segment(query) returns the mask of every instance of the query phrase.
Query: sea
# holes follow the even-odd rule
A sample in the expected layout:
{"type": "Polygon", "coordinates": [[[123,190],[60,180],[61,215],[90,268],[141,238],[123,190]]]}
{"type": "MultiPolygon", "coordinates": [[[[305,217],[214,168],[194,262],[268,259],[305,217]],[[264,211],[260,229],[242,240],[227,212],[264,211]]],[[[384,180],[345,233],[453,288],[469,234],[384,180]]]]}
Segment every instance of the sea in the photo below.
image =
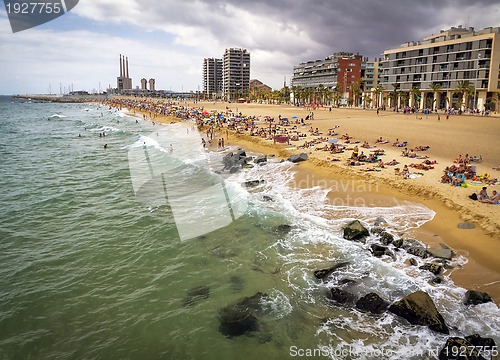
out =
{"type": "MultiPolygon", "coordinates": [[[[469,307],[463,305],[465,290],[445,276],[440,284],[431,284],[433,274],[406,263],[411,256],[404,251],[394,251],[394,257],[375,258],[368,249],[373,237],[365,244],[342,239],[342,227],[356,218],[369,228],[381,216],[386,222],[386,230],[397,237],[433,219],[435,213],[421,204],[391,199],[373,201],[369,193],[357,192],[358,201],[346,201],[346,189],[297,182],[299,166],[270,157],[267,163],[232,171],[224,169],[223,156],[237,148],[204,148],[200,140],[208,135],[198,132],[193,122],[162,124],[95,103],[82,104],[44,103],[4,96],[0,98],[0,359],[228,359],[434,359],[448,337],[478,334],[500,343],[500,310],[492,303],[469,307]],[[333,305],[324,295],[330,287],[341,286],[358,297],[374,292],[391,303],[419,289],[429,294],[451,330],[449,336],[410,323],[388,312],[378,315],[363,313],[352,306],[333,305]],[[230,336],[221,327],[221,310],[260,292],[258,326],[244,335],[230,336]],[[346,262],[325,282],[315,279],[313,271],[346,262]],[[331,201],[333,191],[338,191],[337,201],[331,201]]],[[[450,265],[459,267],[468,260],[458,255],[450,265]]]]}

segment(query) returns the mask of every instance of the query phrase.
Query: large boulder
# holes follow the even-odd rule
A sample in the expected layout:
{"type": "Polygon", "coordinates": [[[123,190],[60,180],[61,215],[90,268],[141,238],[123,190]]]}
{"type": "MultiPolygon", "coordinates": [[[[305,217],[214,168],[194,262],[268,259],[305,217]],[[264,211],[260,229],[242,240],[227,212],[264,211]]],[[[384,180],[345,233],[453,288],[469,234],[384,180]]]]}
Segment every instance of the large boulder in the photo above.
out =
{"type": "Polygon", "coordinates": [[[264,155],[260,156],[259,156],[255,158],[254,163],[258,164],[262,164],[267,163],[267,157],[264,155]]]}
{"type": "Polygon", "coordinates": [[[434,274],[435,275],[439,275],[443,272],[444,268],[441,265],[433,263],[425,263],[425,264],[419,267],[419,269],[426,270],[434,274]]]}
{"type": "Polygon", "coordinates": [[[236,156],[240,159],[245,159],[247,156],[245,150],[240,149],[240,150],[237,151],[236,156]]]}
{"type": "Polygon", "coordinates": [[[466,305],[476,305],[493,301],[490,295],[484,292],[474,291],[476,290],[468,290],[465,295],[465,301],[464,301],[466,305]]]}
{"type": "Polygon", "coordinates": [[[291,163],[296,163],[300,162],[305,161],[308,159],[308,155],[305,153],[302,153],[298,154],[294,154],[289,156],[288,161],[293,162],[291,163]]]}
{"type": "Polygon", "coordinates": [[[468,341],[465,339],[457,337],[449,337],[446,343],[439,353],[439,360],[485,360],[485,358],[481,356],[479,349],[474,346],[468,341]]]}
{"type": "Polygon", "coordinates": [[[348,240],[363,241],[364,241],[365,237],[369,236],[369,231],[358,221],[360,220],[354,220],[345,227],[344,226],[343,233],[343,238],[348,240]]]}
{"type": "Polygon", "coordinates": [[[349,262],[343,262],[336,264],[329,268],[314,271],[314,275],[317,279],[321,279],[324,280],[336,270],[347,266],[351,263],[349,262]]]}
{"type": "Polygon", "coordinates": [[[389,307],[389,311],[404,318],[412,324],[417,325],[421,325],[429,327],[432,330],[445,334],[449,334],[449,330],[441,314],[437,310],[433,301],[429,295],[422,291],[418,291],[409,295],[394,303],[389,307]]]}
{"type": "Polygon", "coordinates": [[[387,247],[376,244],[375,244],[370,245],[370,246],[372,254],[376,257],[381,257],[386,254],[389,254],[390,252],[387,247]]]}
{"type": "Polygon", "coordinates": [[[397,239],[392,242],[392,245],[396,248],[398,249],[402,247],[403,245],[403,239],[399,238],[401,239],[397,239]]]}
{"type": "Polygon", "coordinates": [[[449,248],[439,248],[431,247],[427,249],[428,254],[433,257],[447,260],[451,260],[453,256],[453,251],[449,248]]]}
{"type": "Polygon", "coordinates": [[[390,303],[382,299],[378,294],[374,293],[370,293],[360,298],[356,303],[356,308],[362,311],[369,312],[375,314],[380,314],[384,312],[389,307],[390,303]]]}
{"type": "Polygon", "coordinates": [[[383,217],[378,217],[375,219],[374,226],[381,226],[388,223],[387,222],[383,217]]]}
{"type": "Polygon", "coordinates": [[[484,338],[482,337],[478,334],[472,334],[474,335],[467,336],[464,338],[468,341],[474,346],[477,347],[483,347],[483,348],[492,350],[495,348],[496,344],[493,338],[484,338]]]}
{"type": "Polygon", "coordinates": [[[410,254],[417,256],[424,259],[428,257],[428,254],[426,248],[420,243],[416,240],[412,239],[409,239],[405,240],[402,247],[410,254]]]}
{"type": "Polygon", "coordinates": [[[293,226],[291,225],[286,224],[282,224],[277,226],[276,226],[274,231],[278,234],[281,235],[285,235],[289,233],[293,228],[293,226]]]}
{"type": "Polygon", "coordinates": [[[229,337],[240,336],[251,332],[256,331],[260,328],[260,323],[257,317],[262,312],[260,301],[264,294],[259,292],[251,297],[247,297],[243,298],[235,304],[224,307],[219,312],[219,331],[224,335],[229,337]]]}
{"type": "Polygon", "coordinates": [[[230,170],[230,173],[234,173],[238,170],[243,166],[247,165],[247,160],[245,151],[244,150],[240,150],[235,154],[231,152],[227,153],[222,159],[222,162],[224,166],[224,169],[229,170],[230,170]]]}
{"type": "Polygon", "coordinates": [[[338,304],[347,305],[352,305],[354,304],[356,300],[356,296],[353,294],[345,290],[338,288],[332,288],[327,291],[327,298],[332,301],[338,304]]]}

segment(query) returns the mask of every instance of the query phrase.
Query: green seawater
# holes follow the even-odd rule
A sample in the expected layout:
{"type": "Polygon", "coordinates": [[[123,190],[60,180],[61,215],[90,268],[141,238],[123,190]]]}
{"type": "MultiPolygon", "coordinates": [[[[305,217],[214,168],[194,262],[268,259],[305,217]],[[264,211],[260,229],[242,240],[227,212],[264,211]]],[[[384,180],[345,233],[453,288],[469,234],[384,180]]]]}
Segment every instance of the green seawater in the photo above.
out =
{"type": "MultiPolygon", "coordinates": [[[[297,357],[291,349],[324,349],[312,358],[367,359],[381,358],[377,352],[392,349],[396,354],[385,358],[427,359],[426,351],[443,345],[447,338],[425,328],[410,326],[389,313],[377,317],[340,306],[333,306],[324,298],[327,286],[312,277],[313,270],[341,261],[352,262],[332,280],[351,279],[358,281],[351,290],[360,296],[374,290],[391,302],[422,287],[431,293],[446,321],[457,328],[457,334],[473,331],[498,338],[500,313],[497,308],[465,309],[458,301],[465,291],[448,281],[438,289],[429,285],[427,275],[409,271],[403,267],[404,258],[398,256],[396,264],[374,258],[361,245],[348,243],[339,237],[340,227],[350,218],[345,211],[371,220],[381,212],[400,224],[419,223],[415,218],[430,219],[434,215],[422,206],[400,206],[393,209],[333,209],[321,205],[322,192],[318,189],[295,193],[283,184],[290,174],[285,165],[269,163],[270,170],[255,169],[250,178],[265,170],[270,186],[262,190],[274,198],[273,202],[262,201],[262,193],[250,193],[248,210],[242,216],[224,228],[184,241],[180,239],[171,210],[166,206],[148,205],[135,196],[128,155],[131,146],[147,138],[156,139],[159,126],[95,104],[68,104],[36,103],[0,96],[0,359],[288,359],[297,357]],[[257,292],[264,293],[258,331],[243,336],[227,337],[219,331],[221,309],[257,292]],[[202,286],[209,287],[207,296],[192,298],[189,290],[202,286]],[[276,230],[282,224],[294,225],[289,233],[276,230]],[[296,207],[299,199],[305,208],[296,207]],[[328,218],[320,215],[329,210],[328,218]]],[[[203,222],[201,202],[192,212],[203,222]]],[[[176,145],[174,135],[180,128],[174,128],[171,140],[176,145]]],[[[187,177],[185,187],[194,186],[187,177]]]]}

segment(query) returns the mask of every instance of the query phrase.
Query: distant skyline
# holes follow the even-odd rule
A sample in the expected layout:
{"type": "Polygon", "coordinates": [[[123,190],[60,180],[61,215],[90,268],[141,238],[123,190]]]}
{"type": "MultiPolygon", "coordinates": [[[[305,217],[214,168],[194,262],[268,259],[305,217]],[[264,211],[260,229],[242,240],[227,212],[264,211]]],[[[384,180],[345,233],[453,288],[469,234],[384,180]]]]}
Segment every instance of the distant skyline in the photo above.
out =
{"type": "Polygon", "coordinates": [[[204,57],[222,58],[225,49],[230,47],[245,48],[251,53],[251,79],[258,79],[275,89],[282,88],[285,76],[288,85],[291,78],[294,66],[304,61],[320,59],[339,51],[357,52],[371,59],[381,56],[384,50],[397,47],[404,42],[418,40],[454,26],[461,25],[477,29],[500,26],[500,3],[496,0],[422,0],[418,2],[406,0],[304,0],[241,0],[237,1],[207,0],[186,1],[170,0],[160,2],[149,0],[80,0],[77,6],[69,13],[53,21],[32,29],[13,34],[3,4],[0,8],[0,94],[48,93],[50,87],[53,93],[59,93],[61,88],[90,91],[116,87],[116,78],[119,74],[119,53],[128,56],[130,73],[135,88],[142,78],[156,78],[156,89],[180,91],[202,91],[202,67],[204,57]]]}

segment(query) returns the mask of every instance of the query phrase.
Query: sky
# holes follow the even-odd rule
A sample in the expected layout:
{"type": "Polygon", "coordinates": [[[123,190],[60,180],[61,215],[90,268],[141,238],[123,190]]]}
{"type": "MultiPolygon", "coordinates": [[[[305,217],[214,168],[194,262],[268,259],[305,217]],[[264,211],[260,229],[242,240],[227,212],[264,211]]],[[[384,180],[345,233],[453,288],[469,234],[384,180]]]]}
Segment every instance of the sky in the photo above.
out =
{"type": "Polygon", "coordinates": [[[52,21],[24,31],[12,33],[5,7],[0,5],[0,94],[19,94],[58,93],[70,90],[103,91],[110,85],[116,88],[116,78],[119,74],[119,55],[123,54],[129,58],[129,71],[134,87],[140,84],[140,78],[156,78],[156,89],[179,91],[203,91],[202,68],[204,58],[213,57],[222,58],[225,48],[245,48],[251,53],[251,79],[258,79],[275,89],[282,88],[285,80],[288,86],[295,66],[304,61],[322,59],[338,51],[358,53],[371,59],[381,56],[384,50],[398,47],[404,42],[418,40],[452,26],[472,26],[477,30],[500,26],[500,1],[495,0],[224,0],[81,0],[70,12],[52,21]]]}

